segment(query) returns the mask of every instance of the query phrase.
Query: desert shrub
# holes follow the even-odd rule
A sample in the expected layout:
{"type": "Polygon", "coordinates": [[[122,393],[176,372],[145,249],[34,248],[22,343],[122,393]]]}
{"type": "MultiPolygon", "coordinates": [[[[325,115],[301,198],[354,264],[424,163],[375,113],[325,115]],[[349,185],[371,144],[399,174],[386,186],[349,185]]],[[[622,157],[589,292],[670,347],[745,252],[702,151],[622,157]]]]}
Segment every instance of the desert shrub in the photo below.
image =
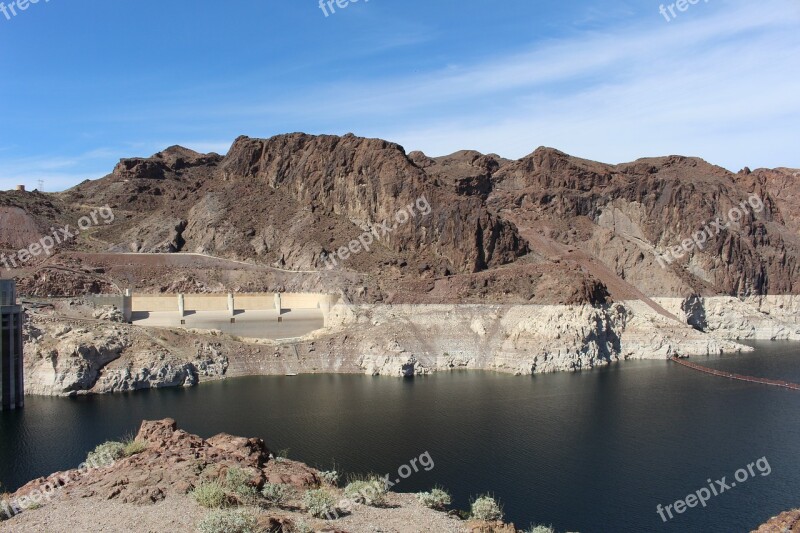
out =
{"type": "Polygon", "coordinates": [[[249,486],[251,483],[251,476],[244,469],[237,467],[229,467],[226,473],[226,485],[231,489],[245,485],[249,486]]]}
{"type": "Polygon", "coordinates": [[[292,496],[294,490],[291,486],[283,484],[276,484],[268,483],[263,486],[262,493],[263,497],[270,503],[277,506],[281,505],[292,496]]]}
{"type": "Polygon", "coordinates": [[[130,438],[123,442],[124,447],[123,450],[123,454],[126,458],[140,453],[147,449],[147,444],[145,441],[135,440],[134,438],[130,438]]]}
{"type": "Polygon", "coordinates": [[[223,485],[216,481],[208,481],[200,484],[191,491],[192,498],[200,505],[207,508],[215,509],[227,506],[228,502],[228,497],[223,485]]]}
{"type": "Polygon", "coordinates": [[[255,486],[253,486],[251,476],[243,469],[236,467],[228,468],[226,475],[225,485],[242,503],[251,504],[256,504],[258,497],[258,492],[255,486]]]}
{"type": "Polygon", "coordinates": [[[256,517],[252,512],[242,509],[237,509],[233,510],[218,510],[212,511],[201,520],[197,527],[199,533],[256,533],[258,530],[258,522],[256,517]]]}
{"type": "Polygon", "coordinates": [[[385,504],[387,491],[384,481],[377,477],[370,477],[366,479],[352,481],[344,488],[344,496],[352,501],[372,506],[379,506],[385,504]]]}
{"type": "Polygon", "coordinates": [[[125,456],[125,443],[114,441],[108,441],[99,445],[91,452],[87,455],[86,462],[88,466],[95,467],[107,466],[115,461],[125,456]]]}
{"type": "Polygon", "coordinates": [[[324,518],[335,513],[336,509],[336,500],[333,494],[328,489],[313,489],[307,491],[304,495],[303,502],[308,513],[317,518],[324,518]]]}
{"type": "Polygon", "coordinates": [[[339,473],[335,470],[330,471],[320,471],[320,477],[322,482],[333,486],[337,486],[339,478],[339,473]]]}
{"type": "Polygon", "coordinates": [[[501,507],[493,497],[488,495],[482,495],[472,502],[470,515],[472,519],[488,521],[498,521],[503,519],[503,512],[501,507]]]}
{"type": "Polygon", "coordinates": [[[446,491],[440,488],[435,488],[428,492],[421,492],[416,495],[419,501],[424,505],[432,509],[442,511],[449,505],[452,503],[451,495],[446,491]]]}

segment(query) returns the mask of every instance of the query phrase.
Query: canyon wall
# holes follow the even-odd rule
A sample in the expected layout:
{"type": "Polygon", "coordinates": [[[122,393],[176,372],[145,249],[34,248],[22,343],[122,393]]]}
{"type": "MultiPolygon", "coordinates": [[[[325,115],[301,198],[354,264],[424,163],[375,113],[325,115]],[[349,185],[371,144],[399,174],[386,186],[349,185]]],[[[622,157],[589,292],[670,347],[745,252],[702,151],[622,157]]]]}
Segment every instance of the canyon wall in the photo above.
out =
{"type": "Polygon", "coordinates": [[[700,330],[716,333],[730,339],[749,340],[800,340],[800,295],[769,295],[740,298],[719,296],[713,297],[671,298],[654,298],[658,303],[685,322],[700,330]]]}
{"type": "Polygon", "coordinates": [[[363,373],[372,375],[409,376],[462,368],[500,371],[522,375],[560,371],[588,369],[627,359],[665,359],[675,355],[701,355],[750,349],[726,340],[715,333],[703,333],[660,314],[641,301],[630,301],[603,306],[579,305],[483,305],[455,304],[429,305],[337,304],[330,309],[327,327],[294,342],[239,339],[218,332],[140,327],[98,320],[80,320],[32,315],[26,328],[25,361],[26,393],[44,395],[67,395],[113,392],[172,386],[192,386],[200,381],[247,375],[275,375],[311,373],[363,373]]]}

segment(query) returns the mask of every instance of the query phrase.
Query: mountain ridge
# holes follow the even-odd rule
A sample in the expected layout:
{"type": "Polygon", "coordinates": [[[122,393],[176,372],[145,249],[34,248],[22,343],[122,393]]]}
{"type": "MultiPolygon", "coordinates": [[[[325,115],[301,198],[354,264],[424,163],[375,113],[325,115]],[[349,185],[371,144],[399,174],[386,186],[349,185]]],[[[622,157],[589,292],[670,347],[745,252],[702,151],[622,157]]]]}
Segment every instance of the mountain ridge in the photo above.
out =
{"type": "MultiPolygon", "coordinates": [[[[681,156],[646,157],[629,163],[609,164],[574,157],[554,148],[540,147],[517,161],[468,149],[433,158],[384,139],[292,133],[261,139],[239,136],[226,155],[204,154],[175,145],[146,158],[123,158],[106,177],[80,184],[59,194],[0,192],[5,248],[10,250],[35,236],[35,230],[79,216],[86,205],[108,205],[119,214],[112,226],[93,229],[90,240],[70,244],[63,251],[159,253],[194,252],[300,271],[320,271],[320,277],[304,282],[321,290],[332,291],[343,276],[350,280],[345,291],[367,293],[368,301],[421,300],[437,285],[452,286],[467,302],[476,297],[499,302],[511,291],[517,302],[529,301],[541,276],[568,280],[570,271],[581,271],[589,288],[599,283],[611,288],[610,297],[619,299],[633,292],[612,289],[627,284],[648,296],[796,294],[800,291],[800,214],[800,173],[791,169],[744,169],[736,174],[698,158],[681,156]],[[659,256],[754,194],[764,201],[763,212],[746,212],[739,223],[708,240],[707,245],[662,268],[659,256]],[[431,206],[430,214],[410,217],[365,253],[356,254],[328,273],[326,258],[422,198],[431,206]],[[509,279],[531,279],[515,288],[509,279]],[[17,223],[3,225],[14,213],[17,223]],[[13,235],[24,226],[24,238],[13,235]]],[[[574,298],[575,284],[560,292],[548,281],[548,304],[574,298]]],[[[198,280],[210,290],[230,288],[231,284],[198,280]]],[[[588,288],[587,301],[596,301],[597,289],[588,288]]],[[[30,275],[36,264],[21,274],[30,275]]]]}

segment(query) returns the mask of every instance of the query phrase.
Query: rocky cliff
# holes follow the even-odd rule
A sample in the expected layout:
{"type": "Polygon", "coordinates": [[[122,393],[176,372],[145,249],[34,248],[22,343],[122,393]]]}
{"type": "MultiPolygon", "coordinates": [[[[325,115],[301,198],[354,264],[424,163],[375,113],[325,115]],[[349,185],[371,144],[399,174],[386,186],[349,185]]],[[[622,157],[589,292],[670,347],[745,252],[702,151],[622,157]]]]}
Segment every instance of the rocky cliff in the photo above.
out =
{"type": "Polygon", "coordinates": [[[621,165],[609,165],[578,159],[553,149],[540,148],[527,157],[503,166],[492,176],[496,186],[488,201],[490,206],[508,214],[524,232],[529,229],[539,237],[581,248],[599,259],[618,276],[651,297],[689,294],[747,296],[761,294],[796,294],[800,290],[799,245],[795,211],[800,195],[798,175],[785,170],[732,173],[696,158],[678,157],[651,158],[621,165]],[[710,231],[680,257],[661,262],[657,259],[706,228],[710,231]],[[720,229],[712,223],[718,219],[725,227],[720,229]]]}
{"type": "Polygon", "coordinates": [[[776,295],[774,296],[754,296],[746,298],[721,297],[692,297],[684,299],[672,298],[657,298],[658,303],[676,315],[684,322],[699,330],[713,332],[730,339],[755,340],[800,340],[800,295],[776,295]]]}
{"type": "Polygon", "coordinates": [[[29,312],[24,331],[25,394],[70,396],[79,394],[119,392],[155,388],[196,385],[200,380],[224,378],[229,363],[221,345],[208,336],[177,332],[158,332],[106,320],[47,315],[29,312]]]}
{"type": "MultiPolygon", "coordinates": [[[[278,375],[306,373],[360,373],[401,377],[426,374],[462,368],[499,371],[520,375],[589,369],[629,359],[666,359],[672,356],[716,354],[751,349],[725,339],[732,331],[718,327],[706,333],[659,313],[642,301],[635,300],[602,305],[426,304],[337,304],[332,308],[326,328],[291,342],[240,339],[217,332],[139,327],[84,316],[92,309],[71,305],[68,312],[32,312],[26,329],[25,360],[26,393],[45,395],[68,395],[115,392],[174,386],[190,386],[202,381],[249,375],[278,375]]],[[[782,322],[763,317],[744,338],[761,338],[780,329],[782,322]]],[[[752,315],[758,314],[755,308],[748,308],[752,315]]]]}
{"type": "MultiPolygon", "coordinates": [[[[546,271],[558,280],[580,270],[587,284],[600,283],[615,301],[646,297],[743,296],[799,294],[800,220],[800,173],[792,169],[744,169],[736,174],[694,157],[669,156],[613,165],[580,159],[546,147],[516,161],[468,150],[434,158],[383,140],[344,136],[314,136],[297,133],[262,139],[239,137],[226,155],[196,153],[176,146],[147,158],[123,159],[106,178],[85,182],[63,194],[0,193],[0,246],[9,251],[36,238],[52,225],[75,220],[88,205],[110,205],[118,216],[112,225],[92,228],[87,236],[61,246],[57,257],[39,258],[26,267],[11,272],[28,292],[42,294],[60,291],[102,290],[126,286],[159,291],[174,271],[151,269],[147,281],[96,252],[202,253],[276,269],[266,285],[296,284],[327,292],[340,289],[357,302],[370,303],[393,301],[440,303],[442,299],[429,294],[440,282],[457,287],[474,282],[474,274],[489,273],[480,292],[485,303],[500,303],[510,296],[532,298],[525,284],[510,287],[502,273],[512,265],[516,276],[535,277],[546,271]],[[354,253],[328,271],[331,256],[369,232],[375,237],[368,252],[354,253]],[[53,279],[75,258],[69,252],[83,252],[72,279],[53,279]],[[275,273],[287,271],[294,277],[278,279],[275,273]]],[[[236,286],[257,281],[185,267],[180,274],[212,290],[234,290],[236,286]]],[[[560,295],[548,288],[550,303],[569,303],[575,289],[571,283],[560,295]]]]}

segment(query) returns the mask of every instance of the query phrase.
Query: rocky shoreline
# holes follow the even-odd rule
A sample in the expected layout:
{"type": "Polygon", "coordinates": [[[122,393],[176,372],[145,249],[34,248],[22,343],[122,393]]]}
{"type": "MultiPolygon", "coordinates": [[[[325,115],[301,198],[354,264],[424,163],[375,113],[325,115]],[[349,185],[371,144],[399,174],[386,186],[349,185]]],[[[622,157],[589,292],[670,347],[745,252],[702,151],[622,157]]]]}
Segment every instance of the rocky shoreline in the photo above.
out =
{"type": "Polygon", "coordinates": [[[800,533],[800,509],[795,509],[793,510],[784,512],[764,523],[756,530],[751,533],[800,533]]]}
{"type": "Polygon", "coordinates": [[[370,304],[352,305],[338,304],[331,310],[328,327],[291,343],[232,337],[221,332],[137,327],[116,321],[114,311],[97,310],[85,305],[72,305],[49,314],[32,312],[25,330],[26,394],[57,396],[121,392],[151,388],[186,386],[227,377],[316,373],[345,373],[405,377],[459,369],[500,371],[520,375],[588,369],[630,359],[667,359],[675,355],[692,356],[752,350],[735,340],[800,340],[800,296],[772,296],[749,299],[711,298],[701,299],[657,299],[661,312],[645,301],[635,300],[603,305],[370,304]]]}

